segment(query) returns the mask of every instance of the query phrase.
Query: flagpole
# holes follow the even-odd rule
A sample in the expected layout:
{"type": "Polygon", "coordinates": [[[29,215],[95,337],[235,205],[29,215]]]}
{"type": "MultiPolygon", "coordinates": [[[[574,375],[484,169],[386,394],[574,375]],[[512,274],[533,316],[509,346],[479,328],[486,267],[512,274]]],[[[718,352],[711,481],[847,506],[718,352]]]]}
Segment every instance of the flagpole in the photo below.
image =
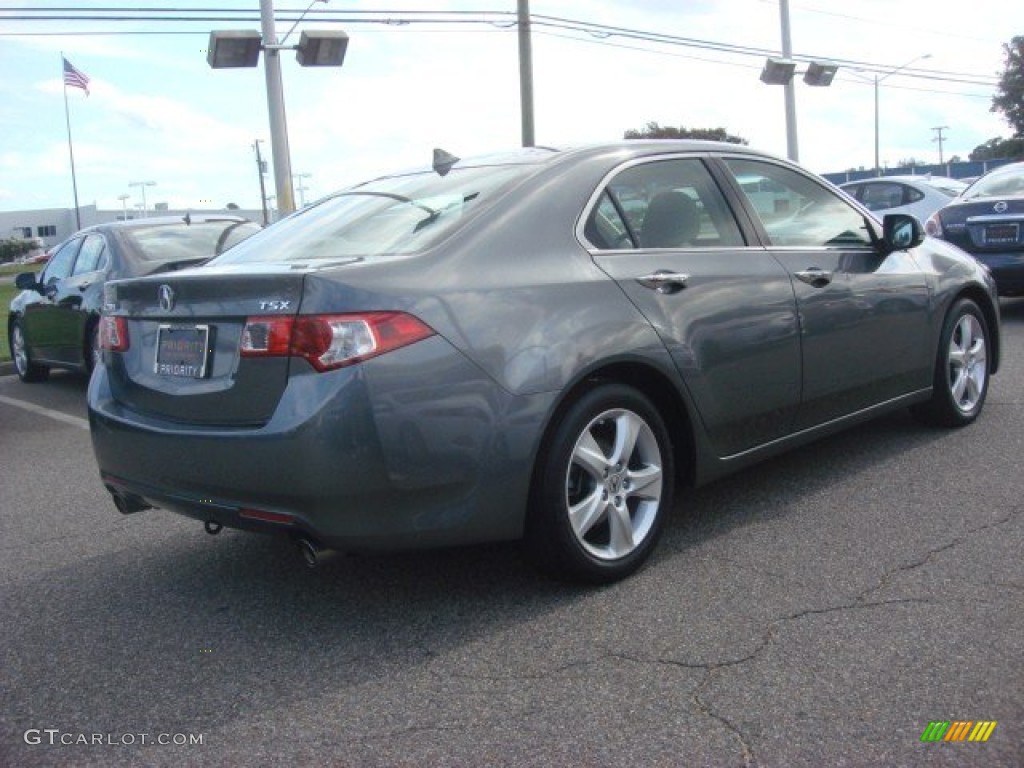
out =
{"type": "Polygon", "coordinates": [[[72,141],[67,94],[67,85],[63,77],[63,63],[64,61],[63,52],[61,52],[62,62],[62,77],[64,101],[68,139],[68,143],[72,177],[76,222],[76,231],[81,229],[81,225],[79,205],[72,141]]]}

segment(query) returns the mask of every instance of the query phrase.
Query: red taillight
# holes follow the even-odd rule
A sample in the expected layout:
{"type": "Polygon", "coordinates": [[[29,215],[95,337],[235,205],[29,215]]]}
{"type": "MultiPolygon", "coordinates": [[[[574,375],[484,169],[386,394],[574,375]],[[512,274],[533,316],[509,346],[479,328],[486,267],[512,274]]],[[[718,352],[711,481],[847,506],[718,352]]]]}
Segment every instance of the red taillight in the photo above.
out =
{"type": "Polygon", "coordinates": [[[317,370],[323,372],[360,362],[421,340],[435,334],[432,329],[414,316],[399,312],[370,312],[357,314],[307,315],[280,317],[248,317],[241,339],[240,352],[243,357],[280,356],[293,356],[305,358],[317,370]]]}
{"type": "Polygon", "coordinates": [[[102,349],[114,352],[126,352],[129,348],[129,338],[126,318],[118,316],[101,316],[99,328],[100,345],[102,349]]]}
{"type": "Polygon", "coordinates": [[[294,524],[295,520],[291,515],[247,508],[239,509],[239,517],[285,525],[290,525],[294,524]]]}

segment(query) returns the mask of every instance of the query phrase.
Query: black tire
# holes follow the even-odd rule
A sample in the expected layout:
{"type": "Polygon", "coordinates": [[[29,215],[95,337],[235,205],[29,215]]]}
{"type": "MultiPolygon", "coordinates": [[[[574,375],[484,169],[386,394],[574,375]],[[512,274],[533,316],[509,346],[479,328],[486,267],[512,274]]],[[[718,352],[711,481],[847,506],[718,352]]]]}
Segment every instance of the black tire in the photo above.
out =
{"type": "Polygon", "coordinates": [[[988,327],[985,317],[974,301],[965,298],[957,301],[947,314],[940,338],[934,374],[932,399],[912,409],[915,416],[929,425],[947,427],[960,427],[972,423],[982,411],[989,387],[988,339],[988,327]]]}
{"type": "Polygon", "coordinates": [[[12,319],[9,329],[9,344],[16,371],[19,377],[23,382],[30,383],[45,381],[49,375],[49,367],[32,363],[30,353],[20,321],[12,319]]]}
{"type": "Polygon", "coordinates": [[[665,424],[652,402],[640,392],[622,384],[606,383],[586,391],[561,414],[540,453],[534,475],[526,535],[527,549],[542,568],[557,576],[592,583],[608,583],[624,578],[642,565],[656,545],[673,498],[675,468],[672,447],[665,424]],[[570,514],[574,506],[579,514],[570,514]]]}

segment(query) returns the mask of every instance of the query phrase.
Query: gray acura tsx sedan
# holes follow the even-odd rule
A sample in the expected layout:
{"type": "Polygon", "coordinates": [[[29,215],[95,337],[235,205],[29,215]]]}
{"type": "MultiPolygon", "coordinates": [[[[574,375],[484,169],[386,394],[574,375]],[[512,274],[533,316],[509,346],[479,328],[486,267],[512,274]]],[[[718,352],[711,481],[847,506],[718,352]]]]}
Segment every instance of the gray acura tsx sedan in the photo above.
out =
{"type": "Polygon", "coordinates": [[[522,538],[540,565],[560,575],[599,583],[621,578],[645,562],[659,538],[678,483],[702,484],[760,459],[893,409],[909,407],[926,423],[965,426],[979,416],[999,360],[999,311],[992,278],[985,268],[949,243],[926,239],[916,218],[894,214],[880,222],[832,186],[790,163],[732,143],[637,141],[568,150],[530,149],[464,161],[437,150],[431,167],[382,177],[323,199],[246,240],[200,268],[107,284],[101,330],[103,364],[95,369],[88,395],[92,439],[103,482],[123,513],[158,507],[198,519],[213,533],[225,526],[292,536],[312,564],[333,551],[433,547],[522,538]]]}

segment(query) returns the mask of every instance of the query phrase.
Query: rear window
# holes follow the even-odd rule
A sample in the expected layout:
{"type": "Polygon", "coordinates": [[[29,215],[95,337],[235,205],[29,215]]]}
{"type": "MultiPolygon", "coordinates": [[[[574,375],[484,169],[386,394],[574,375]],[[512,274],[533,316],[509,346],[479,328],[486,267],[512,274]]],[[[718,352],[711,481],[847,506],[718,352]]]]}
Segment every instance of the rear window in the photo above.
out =
{"type": "Polygon", "coordinates": [[[1014,166],[994,171],[977,180],[962,196],[966,199],[981,197],[1024,195],[1024,166],[1014,166]]]}
{"type": "Polygon", "coordinates": [[[499,196],[504,189],[533,170],[528,164],[454,169],[443,177],[433,172],[381,179],[334,195],[275,224],[257,237],[242,244],[216,261],[218,265],[238,263],[311,261],[412,253],[432,245],[454,230],[475,210],[499,196]]]}
{"type": "Polygon", "coordinates": [[[148,227],[124,229],[120,234],[126,240],[134,254],[142,261],[153,263],[193,260],[199,258],[210,258],[222,253],[235,244],[260,231],[260,227],[251,221],[215,220],[211,221],[165,223],[148,227]]]}

